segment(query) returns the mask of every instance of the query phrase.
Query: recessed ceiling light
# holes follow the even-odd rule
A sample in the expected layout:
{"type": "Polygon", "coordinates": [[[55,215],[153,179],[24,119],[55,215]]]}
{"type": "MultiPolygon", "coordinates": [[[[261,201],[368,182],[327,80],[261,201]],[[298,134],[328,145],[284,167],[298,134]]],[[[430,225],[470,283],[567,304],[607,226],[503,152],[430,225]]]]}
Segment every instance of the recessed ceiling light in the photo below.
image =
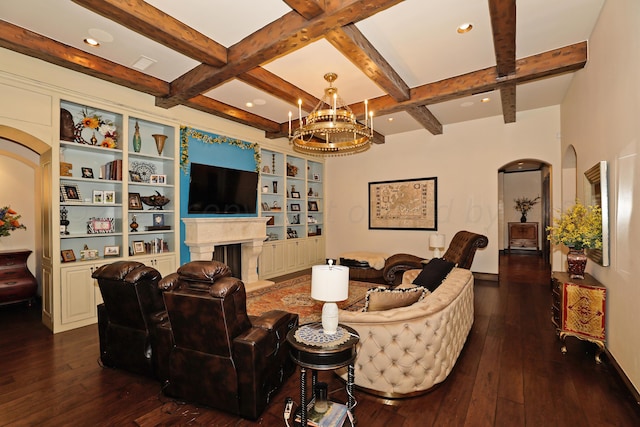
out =
{"type": "Polygon", "coordinates": [[[250,102],[246,102],[245,106],[249,108],[251,108],[255,105],[253,103],[249,101],[250,102]]]}
{"type": "Polygon", "coordinates": [[[463,34],[468,32],[472,30],[473,29],[473,25],[470,23],[465,23],[463,24],[462,24],[457,27],[457,31],[459,34],[463,34]]]}
{"type": "Polygon", "coordinates": [[[93,47],[99,47],[100,45],[100,43],[96,40],[92,38],[86,38],[82,41],[84,41],[84,43],[93,47]]]}
{"type": "Polygon", "coordinates": [[[469,107],[473,105],[474,103],[471,101],[466,101],[461,104],[462,107],[469,107]]]}
{"type": "Polygon", "coordinates": [[[265,105],[266,103],[265,99],[257,98],[253,100],[253,104],[256,105],[265,105]]]}
{"type": "Polygon", "coordinates": [[[486,98],[482,98],[481,101],[483,103],[487,103],[491,101],[492,100],[488,97],[484,97],[486,98]]]}
{"type": "Polygon", "coordinates": [[[388,122],[390,122],[394,121],[394,118],[393,117],[389,117],[388,120],[388,122]]]}

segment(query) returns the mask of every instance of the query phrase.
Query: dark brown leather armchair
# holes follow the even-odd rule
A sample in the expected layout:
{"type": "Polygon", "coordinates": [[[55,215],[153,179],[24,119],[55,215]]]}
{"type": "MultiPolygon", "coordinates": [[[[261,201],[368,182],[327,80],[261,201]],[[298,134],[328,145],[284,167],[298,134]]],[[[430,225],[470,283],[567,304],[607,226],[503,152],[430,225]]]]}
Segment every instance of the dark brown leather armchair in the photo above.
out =
{"type": "Polygon", "coordinates": [[[286,334],[298,324],[298,315],[276,310],[268,312],[259,317],[249,317],[246,312],[246,291],[242,281],[232,277],[228,266],[216,261],[194,261],[181,266],[177,272],[163,278],[160,282],[175,344],[169,356],[168,381],[163,390],[167,395],[183,400],[202,404],[254,420],[258,418],[274,394],[295,369],[290,357],[286,334]]]}
{"type": "MultiPolygon", "coordinates": [[[[488,238],[483,235],[467,231],[460,231],[455,234],[442,258],[448,261],[456,263],[459,268],[470,269],[477,249],[486,247],[488,244],[488,238]]],[[[412,269],[421,269],[423,266],[422,262],[424,258],[409,254],[395,254],[387,259],[383,271],[384,280],[389,284],[395,284],[401,277],[403,272],[412,269]]]]}
{"type": "Polygon", "coordinates": [[[154,333],[157,324],[167,319],[161,292],[157,286],[161,276],[158,271],[139,262],[127,261],[119,261],[99,267],[92,275],[98,282],[104,303],[98,305],[98,324],[101,362],[105,366],[119,368],[159,379],[158,370],[157,347],[154,333]]]}

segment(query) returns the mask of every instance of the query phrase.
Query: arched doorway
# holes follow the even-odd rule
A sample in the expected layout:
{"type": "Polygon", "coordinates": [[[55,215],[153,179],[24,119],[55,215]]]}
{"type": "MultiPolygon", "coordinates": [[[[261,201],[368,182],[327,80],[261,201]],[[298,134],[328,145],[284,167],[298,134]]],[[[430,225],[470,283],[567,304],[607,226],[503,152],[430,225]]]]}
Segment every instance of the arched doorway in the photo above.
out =
{"type": "Polygon", "coordinates": [[[537,233],[537,248],[528,247],[517,250],[521,253],[529,253],[542,256],[546,264],[549,262],[550,252],[550,244],[546,239],[546,227],[550,225],[551,217],[551,165],[538,159],[518,159],[504,165],[498,170],[499,190],[499,235],[501,254],[509,251],[509,223],[520,222],[521,213],[515,210],[515,199],[524,197],[537,202],[528,214],[527,222],[536,223],[537,233]]]}

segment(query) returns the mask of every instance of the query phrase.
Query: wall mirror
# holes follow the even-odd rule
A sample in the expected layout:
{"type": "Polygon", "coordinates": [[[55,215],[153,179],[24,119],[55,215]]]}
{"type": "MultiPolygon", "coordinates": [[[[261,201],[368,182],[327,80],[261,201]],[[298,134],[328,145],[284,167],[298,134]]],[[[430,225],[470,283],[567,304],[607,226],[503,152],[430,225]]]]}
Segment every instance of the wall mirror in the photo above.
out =
{"type": "Polygon", "coordinates": [[[609,266],[609,210],[607,161],[601,161],[585,172],[585,204],[600,206],[602,213],[602,249],[588,249],[587,254],[593,261],[603,266],[609,266]]]}

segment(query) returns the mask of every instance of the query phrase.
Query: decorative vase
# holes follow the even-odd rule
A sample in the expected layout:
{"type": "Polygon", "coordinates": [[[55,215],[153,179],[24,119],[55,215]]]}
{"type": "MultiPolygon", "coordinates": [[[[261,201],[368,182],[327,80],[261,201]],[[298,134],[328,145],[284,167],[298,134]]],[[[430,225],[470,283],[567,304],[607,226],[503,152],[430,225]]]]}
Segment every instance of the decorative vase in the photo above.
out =
{"type": "Polygon", "coordinates": [[[136,121],[135,126],[135,130],[133,138],[133,148],[136,153],[140,152],[141,148],[141,143],[142,143],[140,134],[138,121],[136,121]]]}
{"type": "Polygon", "coordinates": [[[157,149],[159,155],[161,155],[167,138],[167,135],[159,134],[153,134],[152,136],[155,140],[156,145],[157,149]]]}
{"type": "Polygon", "coordinates": [[[569,251],[567,255],[568,269],[569,274],[572,279],[584,279],[584,272],[586,267],[587,261],[587,257],[585,253],[584,249],[569,248],[569,251]]]}
{"type": "Polygon", "coordinates": [[[527,222],[527,218],[525,213],[523,213],[520,219],[520,222],[523,223],[527,222]]]}

